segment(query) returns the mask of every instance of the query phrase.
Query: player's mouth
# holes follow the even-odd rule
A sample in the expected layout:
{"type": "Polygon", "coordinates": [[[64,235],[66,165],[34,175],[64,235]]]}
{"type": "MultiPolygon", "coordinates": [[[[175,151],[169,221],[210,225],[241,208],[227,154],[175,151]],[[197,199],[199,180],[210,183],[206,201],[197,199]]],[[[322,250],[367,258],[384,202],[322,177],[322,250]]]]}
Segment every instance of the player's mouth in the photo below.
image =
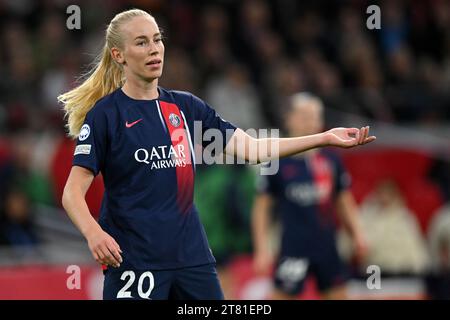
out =
{"type": "Polygon", "coordinates": [[[146,63],[146,66],[150,68],[151,69],[153,69],[160,68],[162,64],[162,60],[160,59],[154,59],[150,60],[150,61],[146,63]]]}

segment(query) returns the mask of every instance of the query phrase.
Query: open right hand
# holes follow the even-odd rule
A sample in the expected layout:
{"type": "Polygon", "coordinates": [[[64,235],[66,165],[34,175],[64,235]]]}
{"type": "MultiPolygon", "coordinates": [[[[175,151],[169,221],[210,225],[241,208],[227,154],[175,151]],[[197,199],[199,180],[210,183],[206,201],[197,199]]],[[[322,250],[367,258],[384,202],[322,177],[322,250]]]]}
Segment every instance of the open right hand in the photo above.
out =
{"type": "Polygon", "coordinates": [[[94,258],[97,262],[105,265],[109,265],[118,268],[122,262],[121,251],[120,247],[116,241],[108,234],[101,229],[99,229],[92,233],[87,236],[88,245],[91,252],[94,258]]]}
{"type": "Polygon", "coordinates": [[[369,143],[376,140],[376,136],[369,136],[369,127],[365,126],[360,129],[356,128],[334,128],[325,132],[326,139],[329,146],[335,146],[345,148],[350,148],[355,146],[362,145],[369,143]]]}

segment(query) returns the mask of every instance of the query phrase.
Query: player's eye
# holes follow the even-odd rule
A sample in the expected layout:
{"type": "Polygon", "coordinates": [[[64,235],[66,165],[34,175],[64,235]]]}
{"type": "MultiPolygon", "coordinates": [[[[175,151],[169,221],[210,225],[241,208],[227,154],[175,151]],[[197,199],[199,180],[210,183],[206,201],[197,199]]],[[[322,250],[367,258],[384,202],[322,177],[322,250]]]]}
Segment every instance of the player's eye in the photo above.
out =
{"type": "Polygon", "coordinates": [[[155,43],[160,43],[162,40],[162,38],[155,38],[154,42],[155,40],[155,43]]]}
{"type": "Polygon", "coordinates": [[[140,41],[135,44],[138,46],[142,46],[146,44],[146,41],[140,41]]]}

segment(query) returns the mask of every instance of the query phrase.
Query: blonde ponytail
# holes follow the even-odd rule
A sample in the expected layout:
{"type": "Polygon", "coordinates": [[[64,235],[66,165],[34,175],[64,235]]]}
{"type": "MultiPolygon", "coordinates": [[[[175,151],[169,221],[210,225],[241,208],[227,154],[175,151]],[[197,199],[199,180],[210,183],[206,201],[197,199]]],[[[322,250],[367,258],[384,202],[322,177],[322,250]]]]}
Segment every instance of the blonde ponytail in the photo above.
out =
{"type": "Polygon", "coordinates": [[[87,114],[99,99],[111,93],[115,90],[123,85],[124,80],[122,66],[112,59],[111,52],[112,47],[122,48],[123,40],[120,27],[124,23],[133,17],[145,15],[152,16],[145,11],[137,9],[133,9],[117,14],[111,21],[106,31],[106,41],[102,52],[97,58],[93,68],[87,73],[87,77],[81,85],[65,93],[58,96],[57,100],[64,105],[65,117],[67,121],[68,134],[70,138],[76,139],[87,114]]]}

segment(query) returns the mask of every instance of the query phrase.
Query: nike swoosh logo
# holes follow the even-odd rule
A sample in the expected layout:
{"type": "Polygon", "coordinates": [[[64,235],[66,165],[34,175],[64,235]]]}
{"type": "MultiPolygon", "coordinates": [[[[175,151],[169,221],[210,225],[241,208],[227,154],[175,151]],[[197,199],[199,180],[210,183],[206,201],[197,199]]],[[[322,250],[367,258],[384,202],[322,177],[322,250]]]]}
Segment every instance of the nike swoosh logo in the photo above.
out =
{"type": "Polygon", "coordinates": [[[143,120],[141,119],[143,118],[139,119],[133,122],[129,123],[128,122],[127,120],[126,122],[126,127],[129,128],[130,128],[141,121],[143,120]]]}

